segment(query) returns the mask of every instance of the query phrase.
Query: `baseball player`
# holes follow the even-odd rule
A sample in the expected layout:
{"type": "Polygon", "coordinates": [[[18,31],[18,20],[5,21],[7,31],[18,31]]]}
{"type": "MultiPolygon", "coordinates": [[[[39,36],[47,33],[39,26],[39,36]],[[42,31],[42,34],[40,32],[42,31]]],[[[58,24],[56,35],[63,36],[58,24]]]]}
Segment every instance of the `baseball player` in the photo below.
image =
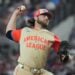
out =
{"type": "Polygon", "coordinates": [[[46,28],[49,22],[50,19],[51,21],[52,15],[53,14],[46,9],[38,9],[38,10],[34,12],[34,18],[35,22],[32,28],[28,27],[25,27],[21,29],[16,29],[16,21],[18,17],[22,15],[22,14],[26,12],[26,8],[25,6],[21,6],[17,8],[13,13],[7,26],[6,31],[6,36],[10,39],[20,44],[20,55],[18,59],[18,64],[15,69],[14,74],[15,75],[55,75],[51,72],[49,72],[46,70],[44,68],[46,64],[48,54],[51,48],[53,48],[55,51],[56,52],[58,53],[61,41],[60,40],[55,34],[47,30],[46,28]]]}

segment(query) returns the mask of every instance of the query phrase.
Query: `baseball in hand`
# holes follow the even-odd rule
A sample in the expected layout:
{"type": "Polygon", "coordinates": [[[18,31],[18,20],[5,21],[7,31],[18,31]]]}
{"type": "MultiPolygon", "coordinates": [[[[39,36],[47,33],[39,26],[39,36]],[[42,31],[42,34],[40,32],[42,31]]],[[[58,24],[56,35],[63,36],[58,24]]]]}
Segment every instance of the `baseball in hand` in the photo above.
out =
{"type": "Polygon", "coordinates": [[[21,10],[25,10],[26,8],[23,4],[20,8],[21,10]]]}

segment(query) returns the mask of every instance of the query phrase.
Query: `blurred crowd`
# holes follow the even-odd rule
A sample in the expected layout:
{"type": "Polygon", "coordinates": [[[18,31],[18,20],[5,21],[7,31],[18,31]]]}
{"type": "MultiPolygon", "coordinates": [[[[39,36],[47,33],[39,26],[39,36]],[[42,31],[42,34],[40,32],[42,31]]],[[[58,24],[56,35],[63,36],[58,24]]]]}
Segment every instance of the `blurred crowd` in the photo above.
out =
{"type": "MultiPolygon", "coordinates": [[[[28,9],[26,14],[21,17],[17,20],[17,28],[21,28],[29,25],[28,23],[28,19],[32,18],[33,16],[33,12],[37,9],[42,8],[46,8],[53,13],[53,17],[48,28],[50,30],[54,27],[58,25],[60,22],[64,20],[68,17],[72,15],[75,15],[75,0],[0,0],[0,75],[13,75],[13,71],[16,65],[17,65],[17,61],[16,60],[18,59],[19,53],[19,45],[16,43],[6,38],[5,34],[5,30],[11,16],[11,15],[15,9],[17,7],[23,4],[24,5],[26,5],[28,9]]],[[[54,75],[75,75],[74,71],[75,69],[75,56],[72,58],[71,56],[72,60],[71,60],[66,64],[62,64],[58,58],[57,54],[52,51],[51,53],[50,51],[50,59],[48,59],[46,68],[50,71],[54,72],[56,74],[54,75]],[[72,74],[71,73],[72,71],[72,74]]],[[[73,46],[73,49],[71,51],[75,49],[75,27],[74,27],[69,38],[69,43],[70,41],[73,46]]]]}

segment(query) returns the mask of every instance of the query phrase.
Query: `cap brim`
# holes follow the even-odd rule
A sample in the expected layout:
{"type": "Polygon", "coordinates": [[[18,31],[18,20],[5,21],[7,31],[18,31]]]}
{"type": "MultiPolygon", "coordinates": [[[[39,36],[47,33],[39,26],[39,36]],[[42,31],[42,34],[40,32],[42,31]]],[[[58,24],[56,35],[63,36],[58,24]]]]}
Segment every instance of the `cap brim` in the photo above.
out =
{"type": "Polygon", "coordinates": [[[53,18],[53,14],[49,12],[50,13],[43,13],[40,15],[45,15],[43,14],[48,15],[49,19],[52,19],[53,18]]]}

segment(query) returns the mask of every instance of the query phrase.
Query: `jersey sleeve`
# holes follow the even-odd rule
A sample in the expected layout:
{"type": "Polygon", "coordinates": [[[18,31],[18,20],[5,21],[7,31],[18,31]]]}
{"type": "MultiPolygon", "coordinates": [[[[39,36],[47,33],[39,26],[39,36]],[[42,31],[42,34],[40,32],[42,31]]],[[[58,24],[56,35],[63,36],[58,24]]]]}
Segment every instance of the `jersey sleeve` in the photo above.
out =
{"type": "Polygon", "coordinates": [[[20,39],[21,35],[21,29],[17,29],[19,30],[8,31],[6,35],[8,38],[18,43],[20,39]]]}
{"type": "Polygon", "coordinates": [[[61,41],[58,36],[55,35],[54,38],[54,42],[52,46],[52,48],[56,51],[54,52],[58,52],[60,47],[61,41]]]}

